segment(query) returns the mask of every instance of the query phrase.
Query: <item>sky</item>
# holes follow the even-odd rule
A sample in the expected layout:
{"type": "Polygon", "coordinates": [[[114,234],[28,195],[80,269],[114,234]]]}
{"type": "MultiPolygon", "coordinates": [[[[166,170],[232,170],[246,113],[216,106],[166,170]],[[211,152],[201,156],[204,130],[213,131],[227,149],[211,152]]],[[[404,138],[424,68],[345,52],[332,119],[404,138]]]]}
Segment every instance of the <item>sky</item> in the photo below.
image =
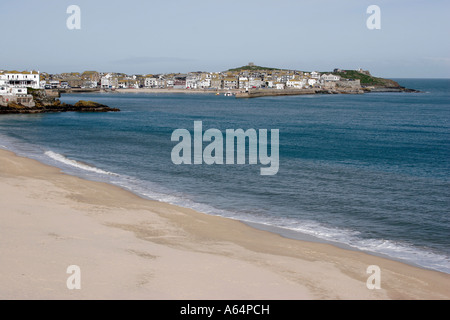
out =
{"type": "Polygon", "coordinates": [[[154,1],[150,0],[83,0],[20,0],[22,1],[0,1],[0,27],[2,31],[0,54],[0,70],[37,70],[50,73],[77,72],[88,70],[134,74],[147,74],[198,71],[218,72],[253,62],[257,65],[306,71],[329,71],[335,68],[348,69],[367,68],[375,76],[397,78],[450,78],[450,0],[322,0],[318,1],[288,0],[189,0],[154,1]],[[366,12],[369,5],[379,5],[381,29],[368,30],[366,22],[371,15],[366,12]],[[70,4],[80,7],[80,29],[68,29],[66,22],[71,15],[66,12],[70,4]]]}

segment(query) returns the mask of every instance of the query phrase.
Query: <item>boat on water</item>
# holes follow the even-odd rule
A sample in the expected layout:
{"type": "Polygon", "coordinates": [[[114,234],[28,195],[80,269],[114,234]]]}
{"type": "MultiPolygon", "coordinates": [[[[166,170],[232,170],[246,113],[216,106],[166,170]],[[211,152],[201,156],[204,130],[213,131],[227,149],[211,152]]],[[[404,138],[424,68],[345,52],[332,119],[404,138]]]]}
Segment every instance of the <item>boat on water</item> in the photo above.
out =
{"type": "Polygon", "coordinates": [[[224,96],[233,96],[233,93],[231,92],[226,92],[225,91],[224,96]]]}

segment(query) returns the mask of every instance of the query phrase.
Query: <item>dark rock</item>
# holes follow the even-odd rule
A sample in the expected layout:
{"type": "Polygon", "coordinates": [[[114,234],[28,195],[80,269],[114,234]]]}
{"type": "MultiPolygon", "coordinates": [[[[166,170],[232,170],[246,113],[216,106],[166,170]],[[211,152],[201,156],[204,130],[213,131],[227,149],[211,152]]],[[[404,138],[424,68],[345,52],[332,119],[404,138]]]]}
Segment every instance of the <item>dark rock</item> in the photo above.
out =
{"type": "Polygon", "coordinates": [[[75,107],[86,108],[104,108],[108,106],[102,104],[91,101],[87,101],[81,100],[74,104],[75,107]]]}
{"type": "Polygon", "coordinates": [[[45,90],[39,90],[29,89],[29,92],[33,97],[35,103],[35,107],[26,107],[16,103],[9,103],[7,107],[0,106],[0,114],[8,114],[23,113],[27,114],[32,113],[63,112],[117,112],[121,110],[116,108],[111,108],[105,105],[91,101],[87,101],[81,100],[73,105],[64,103],[54,97],[47,96],[45,90]]]}

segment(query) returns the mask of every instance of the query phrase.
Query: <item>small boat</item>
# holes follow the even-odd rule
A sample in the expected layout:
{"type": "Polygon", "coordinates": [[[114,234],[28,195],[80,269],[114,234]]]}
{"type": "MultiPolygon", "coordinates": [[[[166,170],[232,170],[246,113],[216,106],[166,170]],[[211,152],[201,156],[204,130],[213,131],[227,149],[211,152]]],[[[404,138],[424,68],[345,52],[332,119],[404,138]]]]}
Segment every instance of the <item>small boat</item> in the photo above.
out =
{"type": "Polygon", "coordinates": [[[233,96],[233,93],[231,92],[228,92],[224,93],[224,96],[233,96]]]}

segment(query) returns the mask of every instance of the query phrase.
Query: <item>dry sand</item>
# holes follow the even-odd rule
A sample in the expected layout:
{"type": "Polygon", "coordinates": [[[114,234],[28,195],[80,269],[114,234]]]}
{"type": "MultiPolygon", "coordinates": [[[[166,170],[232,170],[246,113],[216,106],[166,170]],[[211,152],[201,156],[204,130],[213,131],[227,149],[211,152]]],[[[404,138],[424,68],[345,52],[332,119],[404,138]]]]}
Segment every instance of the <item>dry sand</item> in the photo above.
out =
{"type": "Polygon", "coordinates": [[[189,209],[143,199],[120,188],[103,183],[88,181],[61,173],[59,169],[0,150],[0,299],[450,299],[450,275],[418,268],[401,263],[359,252],[340,249],[330,245],[287,239],[275,234],[254,229],[238,221],[202,214],[189,209]],[[378,265],[381,269],[381,290],[369,290],[366,286],[368,265],[378,265]],[[68,265],[78,265],[81,269],[81,290],[69,290],[65,283],[70,275],[66,273],[68,265]]]}
{"type": "Polygon", "coordinates": [[[225,89],[215,90],[193,89],[184,89],[162,88],[141,88],[137,89],[131,88],[127,88],[129,89],[115,89],[114,93],[115,92],[120,93],[174,93],[197,94],[213,94],[213,95],[218,93],[222,95],[226,92],[233,92],[235,93],[240,91],[236,89],[230,90],[225,89]]]}

